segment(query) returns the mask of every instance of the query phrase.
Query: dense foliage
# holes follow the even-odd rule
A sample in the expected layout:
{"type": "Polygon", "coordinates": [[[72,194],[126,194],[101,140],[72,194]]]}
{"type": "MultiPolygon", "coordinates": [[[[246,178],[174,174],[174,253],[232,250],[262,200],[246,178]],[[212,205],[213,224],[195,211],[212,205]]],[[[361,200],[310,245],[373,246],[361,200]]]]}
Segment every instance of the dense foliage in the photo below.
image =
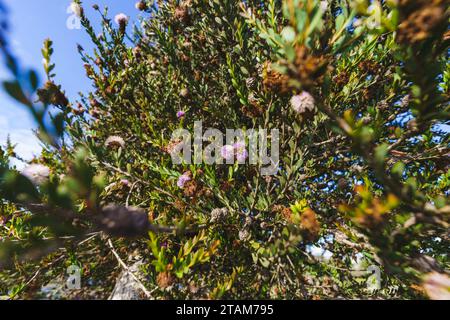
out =
{"type": "Polygon", "coordinates": [[[185,1],[140,1],[135,7],[143,12],[142,21],[134,26],[124,14],[112,19],[106,9],[74,7],[96,48],[91,52],[78,48],[93,89],[71,102],[53,78],[52,41],[46,41],[42,51],[47,79],[40,87],[35,71],[22,71],[10,52],[4,38],[2,48],[13,78],[3,85],[10,95],[30,109],[37,121],[44,150],[22,173],[9,166],[9,159],[15,156],[11,143],[0,151],[0,293],[10,298],[40,297],[40,287],[56,277],[65,276],[65,266],[76,264],[82,268],[82,289],[71,294],[87,298],[107,298],[118,272],[128,263],[139,259],[144,298],[264,298],[307,299],[348,298],[448,298],[449,146],[449,125],[448,0],[335,1],[299,0],[275,1],[193,0],[185,1]],[[277,175],[261,176],[261,165],[194,164],[174,165],[169,152],[180,142],[171,140],[171,133],[180,127],[193,131],[194,121],[203,120],[203,128],[280,130],[280,161],[277,175]],[[84,10],[98,10],[103,29],[96,31],[84,14],[84,10]],[[377,279],[366,270],[381,269],[381,286],[369,284],[377,279]]]}

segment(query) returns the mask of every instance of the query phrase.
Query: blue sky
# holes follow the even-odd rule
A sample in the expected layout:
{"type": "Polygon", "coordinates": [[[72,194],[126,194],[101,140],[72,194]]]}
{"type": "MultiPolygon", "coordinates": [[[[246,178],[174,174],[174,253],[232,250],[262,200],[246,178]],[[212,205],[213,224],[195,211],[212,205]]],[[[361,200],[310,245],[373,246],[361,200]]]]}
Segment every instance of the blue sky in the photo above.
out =
{"type": "MultiPolygon", "coordinates": [[[[41,50],[44,39],[49,38],[53,40],[54,51],[53,60],[56,65],[56,82],[61,85],[72,102],[78,95],[78,91],[87,92],[90,88],[90,83],[85,76],[82,62],[76,49],[78,43],[82,45],[88,52],[91,47],[89,38],[83,29],[68,29],[66,24],[71,15],[68,11],[71,0],[3,0],[9,11],[10,29],[9,38],[13,51],[23,66],[33,68],[41,73],[41,84],[44,79],[42,64],[41,50]]],[[[0,89],[0,145],[4,145],[9,133],[13,142],[17,144],[17,153],[27,159],[31,159],[40,149],[38,142],[31,130],[35,125],[25,108],[15,102],[0,89]]],[[[97,4],[102,8],[108,5],[110,17],[122,12],[130,16],[133,21],[137,21],[139,13],[135,8],[135,0],[84,0],[83,2],[86,14],[98,29],[98,14],[92,8],[92,4],[97,4]]],[[[8,79],[9,75],[1,63],[0,68],[0,80],[8,79]]]]}

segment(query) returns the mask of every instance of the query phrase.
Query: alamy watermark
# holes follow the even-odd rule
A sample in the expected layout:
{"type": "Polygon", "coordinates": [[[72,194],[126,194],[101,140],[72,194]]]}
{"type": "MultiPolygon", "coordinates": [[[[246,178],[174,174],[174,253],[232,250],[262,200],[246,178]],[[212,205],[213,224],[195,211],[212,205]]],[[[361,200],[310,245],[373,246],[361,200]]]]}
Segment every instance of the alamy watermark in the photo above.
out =
{"type": "Polygon", "coordinates": [[[222,131],[212,128],[208,128],[203,134],[203,128],[202,121],[194,121],[194,133],[193,138],[191,132],[185,129],[178,129],[173,132],[171,143],[174,146],[168,150],[172,158],[173,164],[203,164],[243,164],[260,165],[260,171],[262,175],[273,175],[277,174],[279,167],[279,129],[272,129],[269,134],[268,129],[251,129],[247,130],[239,129],[226,129],[225,135],[222,131]]]}
{"type": "Polygon", "coordinates": [[[70,265],[66,270],[66,277],[58,278],[51,282],[41,288],[41,294],[45,295],[47,298],[51,297],[61,299],[68,291],[75,290],[81,290],[81,282],[82,272],[80,267],[76,265],[70,265]]]}
{"type": "Polygon", "coordinates": [[[81,29],[81,6],[78,4],[73,2],[66,8],[66,13],[70,15],[67,19],[66,22],[66,27],[70,30],[74,30],[74,29],[78,30],[81,29]]]}
{"type": "Polygon", "coordinates": [[[66,281],[66,285],[67,289],[72,290],[77,290],[81,289],[81,268],[76,265],[72,265],[67,268],[67,271],[68,277],[66,281]]]}
{"type": "Polygon", "coordinates": [[[370,275],[367,280],[366,282],[367,286],[368,291],[376,291],[381,289],[381,270],[378,266],[374,265],[370,265],[367,269],[367,271],[370,275]]]}

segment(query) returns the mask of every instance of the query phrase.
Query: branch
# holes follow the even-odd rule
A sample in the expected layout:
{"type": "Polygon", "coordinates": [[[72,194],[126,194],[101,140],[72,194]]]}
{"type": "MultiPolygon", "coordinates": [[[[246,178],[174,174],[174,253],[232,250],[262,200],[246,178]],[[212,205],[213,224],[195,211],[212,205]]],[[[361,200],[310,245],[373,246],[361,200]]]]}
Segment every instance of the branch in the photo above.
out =
{"type": "Polygon", "coordinates": [[[129,238],[146,237],[148,232],[161,233],[170,233],[191,234],[196,233],[208,225],[200,225],[185,229],[171,226],[163,226],[150,223],[146,210],[141,208],[113,205],[109,205],[101,209],[97,213],[89,212],[82,216],[71,211],[71,210],[53,207],[45,204],[21,203],[20,205],[34,214],[50,214],[66,218],[68,220],[76,218],[84,218],[95,225],[96,231],[102,231],[112,236],[129,238]]]}
{"type": "Polygon", "coordinates": [[[116,251],[111,240],[112,239],[108,239],[107,243],[111,251],[119,263],[127,273],[131,275],[131,276],[136,282],[144,293],[147,298],[152,299],[152,292],[153,292],[158,288],[156,288],[151,291],[148,290],[145,286],[139,279],[130,269],[124,262],[116,251]]]}

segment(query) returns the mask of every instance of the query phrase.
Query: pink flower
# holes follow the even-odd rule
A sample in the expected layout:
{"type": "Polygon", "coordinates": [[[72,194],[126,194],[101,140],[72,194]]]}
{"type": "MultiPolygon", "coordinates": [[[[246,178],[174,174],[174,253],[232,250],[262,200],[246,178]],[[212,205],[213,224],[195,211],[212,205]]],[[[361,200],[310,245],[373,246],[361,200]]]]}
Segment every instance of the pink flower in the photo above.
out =
{"type": "Polygon", "coordinates": [[[291,98],[290,103],[293,110],[297,113],[302,114],[307,112],[311,112],[315,111],[315,101],[313,97],[310,93],[304,91],[298,95],[295,95],[291,98]]]}
{"type": "Polygon", "coordinates": [[[221,148],[221,156],[226,160],[230,160],[234,159],[234,147],[230,145],[226,145],[221,148]]]}
{"type": "Polygon", "coordinates": [[[238,162],[245,162],[248,156],[248,151],[247,153],[245,142],[241,141],[239,141],[234,144],[233,145],[234,151],[236,155],[238,162]]]}
{"type": "Polygon", "coordinates": [[[185,111],[179,110],[181,111],[178,111],[176,115],[177,115],[177,118],[181,118],[185,116],[185,111]]]}
{"type": "Polygon", "coordinates": [[[245,161],[248,157],[248,153],[246,149],[246,145],[244,141],[239,141],[231,145],[226,145],[221,148],[221,156],[226,160],[233,160],[236,155],[236,157],[239,163],[245,162],[245,161]]]}
{"type": "Polygon", "coordinates": [[[129,180],[125,179],[121,179],[120,182],[121,184],[128,187],[130,184],[129,180]]]}
{"type": "Polygon", "coordinates": [[[50,169],[47,167],[43,165],[39,164],[32,164],[28,166],[21,172],[21,173],[36,185],[41,185],[45,183],[48,179],[50,174],[50,169]]]}
{"type": "Polygon", "coordinates": [[[239,141],[233,144],[233,148],[238,151],[244,149],[245,149],[246,145],[245,146],[245,142],[241,141],[239,141]]]}
{"type": "Polygon", "coordinates": [[[190,172],[189,172],[182,173],[184,174],[180,176],[177,182],[177,186],[180,188],[183,188],[186,182],[190,181],[191,179],[190,172]]]}
{"type": "Polygon", "coordinates": [[[240,162],[245,162],[246,158],[247,160],[248,154],[247,150],[244,149],[244,150],[238,153],[237,153],[236,157],[238,161],[238,162],[242,163],[240,162]]]}
{"type": "Polygon", "coordinates": [[[123,13],[120,13],[115,16],[114,20],[119,26],[123,26],[127,24],[129,19],[128,16],[123,13]]]}
{"type": "Polygon", "coordinates": [[[124,139],[119,136],[110,136],[106,139],[105,144],[105,146],[108,147],[118,147],[125,148],[125,143],[124,139]]]}

